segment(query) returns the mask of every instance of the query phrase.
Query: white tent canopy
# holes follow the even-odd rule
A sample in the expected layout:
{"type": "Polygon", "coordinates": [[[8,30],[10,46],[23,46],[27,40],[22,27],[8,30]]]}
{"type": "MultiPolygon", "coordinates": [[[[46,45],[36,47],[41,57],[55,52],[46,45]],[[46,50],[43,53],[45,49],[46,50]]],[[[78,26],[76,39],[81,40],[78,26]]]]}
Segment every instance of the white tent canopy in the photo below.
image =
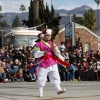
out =
{"type": "Polygon", "coordinates": [[[36,36],[40,33],[42,32],[38,30],[31,30],[20,28],[16,29],[13,29],[8,33],[5,35],[3,36],[7,36],[11,34],[15,35],[28,36],[36,36]]]}
{"type": "Polygon", "coordinates": [[[16,31],[12,31],[10,32],[14,35],[19,35],[32,36],[30,35],[35,36],[36,36],[42,31],[34,30],[18,30],[16,31]]]}
{"type": "Polygon", "coordinates": [[[21,45],[25,45],[32,46],[36,43],[34,42],[38,39],[37,35],[38,37],[38,34],[42,32],[42,31],[30,29],[25,28],[21,27],[17,27],[16,29],[9,30],[11,31],[5,35],[4,35],[6,38],[6,42],[10,42],[11,37],[12,39],[12,44],[14,45],[18,45],[16,46],[21,45]],[[9,35],[12,35],[12,38],[11,36],[9,37],[9,35]],[[7,36],[8,36],[8,37],[7,37],[7,36]]]}

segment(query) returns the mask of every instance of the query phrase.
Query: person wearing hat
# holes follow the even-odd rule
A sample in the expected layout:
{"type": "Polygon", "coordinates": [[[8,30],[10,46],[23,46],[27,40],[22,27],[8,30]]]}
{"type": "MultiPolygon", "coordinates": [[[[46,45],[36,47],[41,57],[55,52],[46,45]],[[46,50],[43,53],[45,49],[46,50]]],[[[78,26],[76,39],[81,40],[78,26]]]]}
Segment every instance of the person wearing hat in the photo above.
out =
{"type": "Polygon", "coordinates": [[[38,42],[42,40],[41,39],[44,37],[44,34],[40,33],[38,35],[38,39],[34,42],[38,42]]]}
{"type": "Polygon", "coordinates": [[[43,31],[42,34],[43,35],[42,40],[36,43],[33,49],[33,53],[35,58],[38,58],[38,62],[41,62],[40,66],[38,68],[38,82],[39,96],[42,97],[43,97],[43,85],[44,87],[47,80],[47,74],[49,77],[50,81],[54,86],[56,90],[57,94],[60,94],[65,92],[67,90],[65,89],[61,89],[60,84],[61,83],[59,74],[58,69],[57,63],[55,59],[52,57],[55,55],[60,58],[63,59],[64,59],[61,55],[59,50],[55,47],[54,43],[51,41],[51,37],[53,33],[53,30],[51,29],[47,29],[43,31]]]}

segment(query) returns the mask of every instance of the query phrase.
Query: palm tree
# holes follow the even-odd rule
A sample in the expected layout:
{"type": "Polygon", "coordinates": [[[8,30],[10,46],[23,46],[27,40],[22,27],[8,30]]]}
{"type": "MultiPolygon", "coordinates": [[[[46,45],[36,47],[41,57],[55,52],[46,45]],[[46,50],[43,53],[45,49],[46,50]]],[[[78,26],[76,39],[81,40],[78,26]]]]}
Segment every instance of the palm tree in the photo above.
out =
{"type": "Polygon", "coordinates": [[[0,11],[2,11],[2,7],[0,5],[0,11]]]}
{"type": "Polygon", "coordinates": [[[97,4],[97,29],[98,27],[98,7],[100,3],[100,0],[95,0],[95,1],[97,4]]]}
{"type": "MultiPolygon", "coordinates": [[[[0,14],[0,29],[1,27],[1,21],[2,15],[0,14]]],[[[0,13],[2,11],[2,6],[0,6],[0,13]]]]}
{"type": "MultiPolygon", "coordinates": [[[[0,13],[2,10],[2,6],[0,6],[0,13]]],[[[1,18],[2,18],[1,14],[0,17],[1,18]]]]}
{"type": "Polygon", "coordinates": [[[21,12],[22,10],[22,21],[23,19],[23,11],[25,11],[26,10],[25,5],[22,4],[19,9],[20,9],[21,12]]]}

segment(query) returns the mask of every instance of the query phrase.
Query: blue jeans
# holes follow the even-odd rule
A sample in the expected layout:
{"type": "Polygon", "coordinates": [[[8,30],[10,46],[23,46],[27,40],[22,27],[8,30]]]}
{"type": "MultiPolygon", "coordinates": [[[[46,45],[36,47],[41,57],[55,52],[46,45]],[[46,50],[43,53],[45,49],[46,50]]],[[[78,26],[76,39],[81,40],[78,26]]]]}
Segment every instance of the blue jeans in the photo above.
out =
{"type": "Polygon", "coordinates": [[[6,74],[4,73],[0,73],[0,79],[1,81],[6,78],[6,74]]]}
{"type": "Polygon", "coordinates": [[[63,79],[61,80],[65,80],[68,81],[69,79],[69,72],[62,72],[63,77],[62,75],[63,79]]]}
{"type": "Polygon", "coordinates": [[[75,73],[74,69],[70,70],[69,71],[69,76],[70,80],[73,80],[75,77],[75,73]]]}

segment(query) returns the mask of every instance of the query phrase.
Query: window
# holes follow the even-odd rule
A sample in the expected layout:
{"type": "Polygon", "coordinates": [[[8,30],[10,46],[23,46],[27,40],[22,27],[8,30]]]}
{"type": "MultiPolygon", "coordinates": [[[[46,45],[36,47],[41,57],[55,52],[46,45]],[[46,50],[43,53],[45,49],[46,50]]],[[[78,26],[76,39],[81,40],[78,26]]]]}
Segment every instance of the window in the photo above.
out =
{"type": "Polygon", "coordinates": [[[15,35],[14,40],[13,42],[15,46],[21,45],[32,46],[36,43],[35,42],[38,38],[35,36],[16,36],[15,35]]]}
{"type": "Polygon", "coordinates": [[[90,50],[90,43],[85,43],[85,51],[84,49],[85,52],[90,50]]]}

